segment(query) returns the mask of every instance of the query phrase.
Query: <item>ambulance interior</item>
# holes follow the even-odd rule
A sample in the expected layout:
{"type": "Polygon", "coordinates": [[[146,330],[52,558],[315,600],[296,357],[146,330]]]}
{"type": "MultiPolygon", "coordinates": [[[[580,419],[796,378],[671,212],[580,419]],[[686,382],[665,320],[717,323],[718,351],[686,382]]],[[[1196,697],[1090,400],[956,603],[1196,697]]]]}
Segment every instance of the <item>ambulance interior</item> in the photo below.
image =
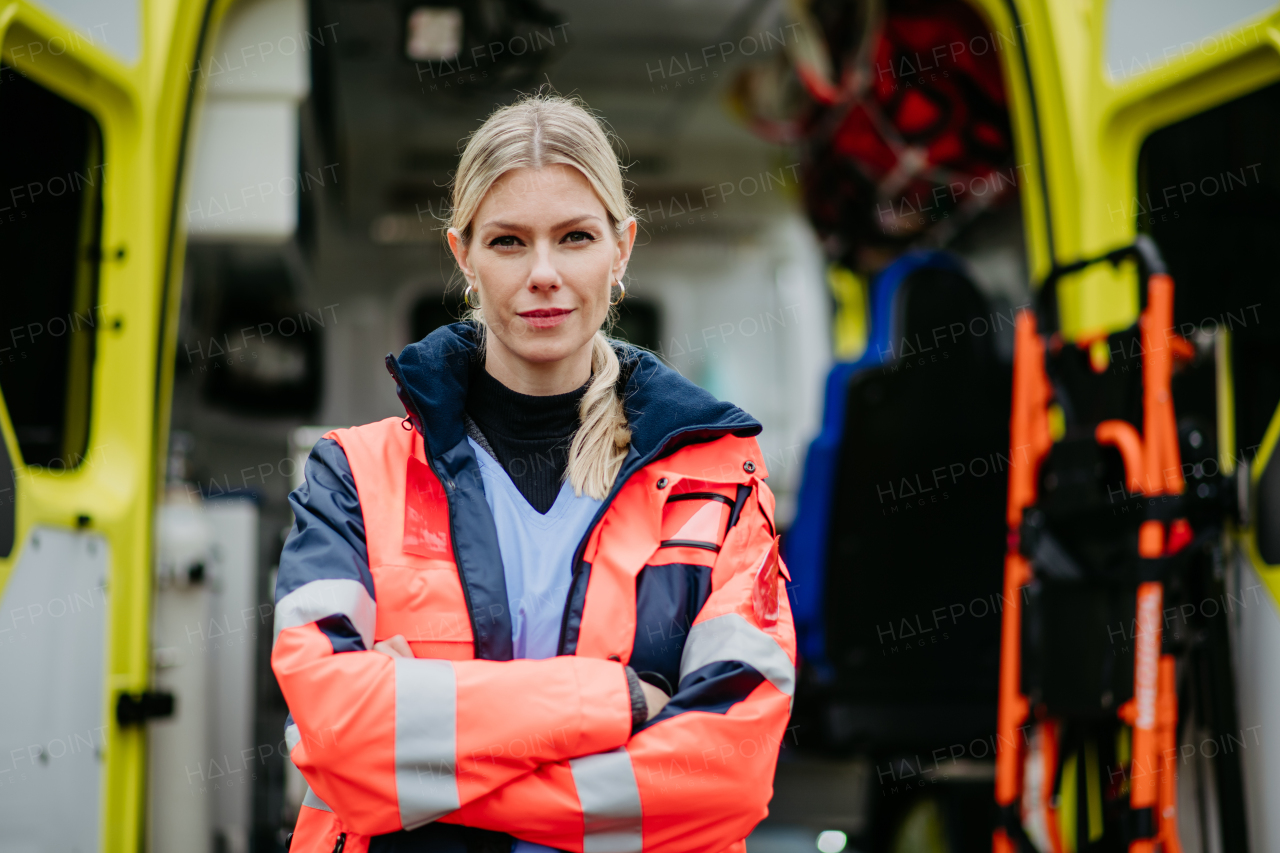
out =
{"type": "MultiPolygon", "coordinates": [[[[804,657],[792,724],[783,743],[770,816],[747,842],[750,851],[988,850],[996,815],[994,750],[1005,523],[1015,310],[1032,302],[1019,191],[1033,173],[1013,153],[1007,115],[986,116],[1006,146],[986,171],[956,169],[962,199],[858,196],[858,223],[880,223],[878,239],[838,235],[848,211],[820,211],[813,199],[857,184],[835,146],[813,143],[838,120],[813,108],[794,70],[819,24],[854,37],[875,4],[785,4],[756,0],[606,4],[574,0],[487,0],[442,6],[383,0],[242,0],[233,6],[192,76],[197,89],[181,216],[188,238],[175,363],[168,484],[157,513],[156,686],[182,697],[173,716],[150,723],[148,834],[152,850],[281,850],[306,788],[281,743],[286,708],[269,666],[274,570],[292,520],[287,501],[311,444],[327,429],[404,415],[382,358],[461,315],[461,288],[442,236],[450,177],[462,140],[495,105],[543,85],[583,98],[619,136],[641,229],[615,334],[650,350],[706,389],[741,406],[765,424],[761,441],[791,560],[820,567],[791,586],[804,657]],[[997,187],[983,200],[971,182],[980,174],[997,187]],[[813,476],[827,485],[805,498],[813,476]]],[[[1183,439],[1210,452],[1218,426],[1212,320],[1234,324],[1237,448],[1257,448],[1278,397],[1275,326],[1265,323],[1269,238],[1276,225],[1280,176],[1266,165],[1280,126],[1280,88],[1272,87],[1153,135],[1143,150],[1139,181],[1153,199],[1192,176],[1236,176],[1231,194],[1175,193],[1158,212],[1145,199],[1120,212],[1157,241],[1178,283],[1177,323],[1190,323],[1198,359],[1175,379],[1183,439]]],[[[1261,803],[1260,750],[1192,759],[1180,792],[1184,850],[1235,850],[1261,803]]],[[[1225,621],[1197,626],[1188,743],[1255,724],[1248,685],[1233,685],[1225,621]]],[[[924,68],[891,72],[906,89],[924,68]]]]}

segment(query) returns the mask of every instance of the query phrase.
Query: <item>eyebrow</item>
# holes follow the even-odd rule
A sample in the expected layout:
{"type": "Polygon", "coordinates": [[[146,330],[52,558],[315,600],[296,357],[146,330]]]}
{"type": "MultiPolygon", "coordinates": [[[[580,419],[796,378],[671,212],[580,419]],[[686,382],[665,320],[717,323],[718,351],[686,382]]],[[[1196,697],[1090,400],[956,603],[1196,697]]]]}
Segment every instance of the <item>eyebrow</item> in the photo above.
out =
{"type": "MultiPolygon", "coordinates": [[[[581,222],[585,220],[593,219],[598,221],[599,217],[593,214],[583,214],[557,223],[550,228],[553,232],[581,222]]],[[[501,221],[493,221],[482,224],[481,228],[497,228],[503,230],[526,231],[528,230],[527,226],[501,221]]]]}

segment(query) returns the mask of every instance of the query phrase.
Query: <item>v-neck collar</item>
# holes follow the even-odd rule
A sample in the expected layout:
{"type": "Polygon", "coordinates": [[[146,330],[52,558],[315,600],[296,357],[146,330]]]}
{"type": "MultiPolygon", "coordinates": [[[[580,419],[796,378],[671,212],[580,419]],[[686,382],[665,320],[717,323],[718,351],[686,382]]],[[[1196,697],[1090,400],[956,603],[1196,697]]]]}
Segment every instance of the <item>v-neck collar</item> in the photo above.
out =
{"type": "Polygon", "coordinates": [[[567,481],[563,482],[552,505],[545,514],[538,512],[520,491],[501,464],[491,455],[472,437],[468,436],[468,440],[475,451],[482,473],[490,472],[506,492],[526,521],[540,529],[549,529],[564,518],[573,502],[578,498],[567,481]]]}

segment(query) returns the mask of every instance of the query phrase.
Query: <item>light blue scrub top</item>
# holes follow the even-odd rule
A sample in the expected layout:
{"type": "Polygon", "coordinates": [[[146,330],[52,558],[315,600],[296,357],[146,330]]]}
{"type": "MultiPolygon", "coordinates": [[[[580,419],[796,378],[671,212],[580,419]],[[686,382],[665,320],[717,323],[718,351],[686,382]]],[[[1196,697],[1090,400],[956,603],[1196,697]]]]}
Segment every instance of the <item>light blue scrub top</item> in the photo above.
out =
{"type": "MultiPolygon", "coordinates": [[[[523,496],[499,462],[470,437],[469,440],[479,463],[486,500],[494,519],[504,570],[512,629],[513,656],[518,659],[546,659],[556,655],[564,609],[571,584],[573,553],[602,503],[585,495],[577,497],[567,481],[563,483],[554,503],[545,515],[538,513],[523,496]]],[[[554,849],[518,839],[512,853],[549,853],[554,849]]]]}

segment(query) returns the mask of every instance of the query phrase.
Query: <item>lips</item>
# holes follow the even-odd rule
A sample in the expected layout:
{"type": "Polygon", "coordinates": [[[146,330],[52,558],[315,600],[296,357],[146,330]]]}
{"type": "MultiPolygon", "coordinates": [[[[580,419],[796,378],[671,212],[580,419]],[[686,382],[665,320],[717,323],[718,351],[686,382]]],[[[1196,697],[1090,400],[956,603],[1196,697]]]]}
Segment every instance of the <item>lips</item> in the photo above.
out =
{"type": "Polygon", "coordinates": [[[552,308],[547,308],[517,313],[531,327],[537,329],[550,329],[559,325],[572,313],[572,309],[552,308]]]}

